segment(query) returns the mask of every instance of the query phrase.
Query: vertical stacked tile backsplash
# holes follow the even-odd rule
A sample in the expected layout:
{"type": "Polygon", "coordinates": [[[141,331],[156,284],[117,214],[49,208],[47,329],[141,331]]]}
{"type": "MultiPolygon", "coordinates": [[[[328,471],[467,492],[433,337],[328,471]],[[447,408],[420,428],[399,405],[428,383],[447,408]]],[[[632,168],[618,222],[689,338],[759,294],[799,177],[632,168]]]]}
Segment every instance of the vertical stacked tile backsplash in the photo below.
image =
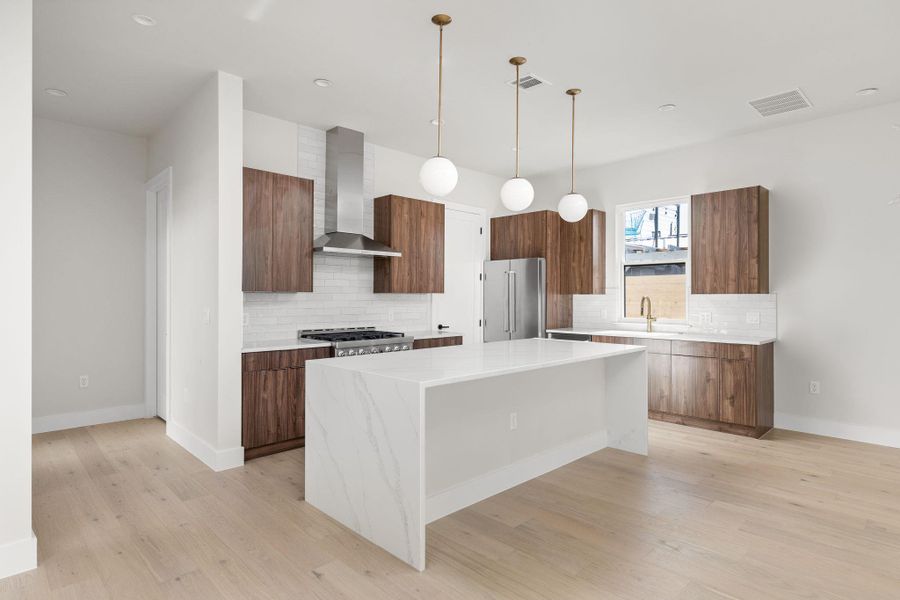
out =
{"type": "MultiPolygon", "coordinates": [[[[688,314],[688,327],[696,331],[725,334],[729,333],[765,337],[774,337],[777,330],[777,303],[775,294],[731,295],[692,295],[687,300],[688,314]]],[[[608,289],[606,295],[576,295],[573,299],[573,326],[577,328],[593,328],[606,326],[623,320],[618,317],[621,306],[618,300],[620,291],[616,289],[608,289]]],[[[661,330],[669,328],[664,323],[656,325],[661,330]]],[[[684,329],[686,326],[670,326],[675,329],[684,329]]]]}
{"type": "MultiPolygon", "coordinates": [[[[316,253],[314,257],[314,292],[292,294],[244,293],[244,341],[268,340],[295,337],[297,329],[374,325],[400,331],[429,329],[431,297],[426,294],[373,294],[373,259],[369,257],[337,257],[316,253]]],[[[299,125],[298,130],[298,176],[314,180],[314,232],[317,237],[324,232],[324,218],[326,139],[325,131],[299,125]]],[[[367,236],[373,235],[373,183],[375,166],[372,151],[367,143],[364,158],[364,222],[367,236]]]]}

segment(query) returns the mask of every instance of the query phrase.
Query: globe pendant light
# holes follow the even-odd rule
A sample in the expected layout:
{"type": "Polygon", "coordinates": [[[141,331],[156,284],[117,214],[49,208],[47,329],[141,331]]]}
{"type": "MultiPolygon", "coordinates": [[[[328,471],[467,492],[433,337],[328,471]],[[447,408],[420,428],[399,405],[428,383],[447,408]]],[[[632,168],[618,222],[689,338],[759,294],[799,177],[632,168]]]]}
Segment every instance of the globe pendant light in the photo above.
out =
{"type": "Polygon", "coordinates": [[[439,60],[438,79],[437,154],[425,162],[419,172],[420,183],[428,194],[439,197],[449,194],[455,187],[458,181],[458,173],[454,164],[448,158],[441,156],[442,144],[442,84],[443,28],[451,22],[451,17],[444,14],[439,14],[432,17],[431,22],[439,27],[439,60]]]}
{"type": "Polygon", "coordinates": [[[511,211],[521,211],[531,205],[534,197],[534,190],[532,185],[527,179],[519,177],[519,116],[520,66],[526,62],[525,57],[513,57],[508,61],[515,66],[516,74],[515,84],[516,92],[515,131],[516,136],[515,149],[515,176],[504,183],[500,191],[501,201],[504,207],[511,211]]]}
{"type": "Polygon", "coordinates": [[[571,96],[572,100],[572,123],[571,146],[571,188],[569,193],[562,197],[558,205],[558,212],[563,219],[568,222],[576,222],[582,219],[586,214],[588,209],[588,205],[584,196],[575,192],[575,158],[574,154],[575,144],[575,97],[582,92],[580,89],[574,88],[566,91],[567,95],[571,96]]]}

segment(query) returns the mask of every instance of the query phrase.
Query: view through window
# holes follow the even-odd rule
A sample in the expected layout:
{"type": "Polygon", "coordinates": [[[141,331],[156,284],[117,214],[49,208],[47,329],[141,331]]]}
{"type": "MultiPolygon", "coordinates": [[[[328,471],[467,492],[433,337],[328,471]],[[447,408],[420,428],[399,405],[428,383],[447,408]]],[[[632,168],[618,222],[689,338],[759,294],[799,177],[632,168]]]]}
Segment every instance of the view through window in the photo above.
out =
{"type": "Polygon", "coordinates": [[[687,273],[686,269],[689,249],[689,203],[682,202],[628,210],[624,213],[624,310],[626,318],[640,318],[641,299],[645,296],[652,298],[653,316],[663,319],[684,320],[686,315],[687,273]]]}

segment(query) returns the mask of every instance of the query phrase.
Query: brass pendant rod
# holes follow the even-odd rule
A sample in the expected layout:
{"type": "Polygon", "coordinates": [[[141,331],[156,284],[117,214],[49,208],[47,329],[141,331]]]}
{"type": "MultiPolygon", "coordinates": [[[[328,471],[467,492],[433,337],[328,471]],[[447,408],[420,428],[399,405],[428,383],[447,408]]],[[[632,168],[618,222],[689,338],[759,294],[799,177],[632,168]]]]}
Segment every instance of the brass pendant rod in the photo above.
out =
{"type": "Polygon", "coordinates": [[[575,194],[575,96],[573,93],[572,98],[572,119],[571,142],[571,193],[575,194]]]}
{"type": "Polygon", "coordinates": [[[516,70],[516,81],[515,85],[516,93],[516,103],[515,126],[515,178],[519,178],[519,99],[520,87],[519,83],[520,79],[520,66],[517,62],[515,66],[516,70]]]}
{"type": "Polygon", "coordinates": [[[438,89],[438,118],[437,149],[437,156],[441,156],[442,150],[442,74],[443,44],[443,31],[444,27],[442,23],[439,27],[439,66],[438,89]]]}

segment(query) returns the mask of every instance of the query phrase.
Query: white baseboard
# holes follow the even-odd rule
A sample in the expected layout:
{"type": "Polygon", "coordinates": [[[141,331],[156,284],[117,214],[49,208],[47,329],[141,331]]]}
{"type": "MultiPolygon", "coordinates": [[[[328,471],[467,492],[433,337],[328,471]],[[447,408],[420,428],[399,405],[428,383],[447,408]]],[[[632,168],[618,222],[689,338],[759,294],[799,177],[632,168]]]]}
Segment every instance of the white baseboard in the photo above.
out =
{"type": "Polygon", "coordinates": [[[33,418],[32,433],[34,434],[107,423],[136,419],[146,418],[146,404],[125,405],[87,411],[64,413],[33,418]]]}
{"type": "Polygon", "coordinates": [[[166,429],[167,436],[177,443],[213,470],[220,471],[242,466],[244,462],[244,448],[240,446],[221,450],[217,450],[207,442],[172,420],[167,420],[166,429]]]}
{"type": "Polygon", "coordinates": [[[447,515],[530,480],[607,447],[607,433],[603,431],[574,441],[559,447],[548,450],[494,470],[430,496],[426,500],[426,522],[430,523],[447,515]]]}
{"type": "Polygon", "coordinates": [[[900,430],[851,424],[816,418],[776,412],[774,416],[774,424],[775,428],[795,431],[879,445],[896,448],[900,448],[900,430]]]}
{"type": "Polygon", "coordinates": [[[0,579],[21,573],[36,568],[37,564],[37,542],[33,531],[29,537],[24,539],[14,541],[0,546],[0,579]]]}

